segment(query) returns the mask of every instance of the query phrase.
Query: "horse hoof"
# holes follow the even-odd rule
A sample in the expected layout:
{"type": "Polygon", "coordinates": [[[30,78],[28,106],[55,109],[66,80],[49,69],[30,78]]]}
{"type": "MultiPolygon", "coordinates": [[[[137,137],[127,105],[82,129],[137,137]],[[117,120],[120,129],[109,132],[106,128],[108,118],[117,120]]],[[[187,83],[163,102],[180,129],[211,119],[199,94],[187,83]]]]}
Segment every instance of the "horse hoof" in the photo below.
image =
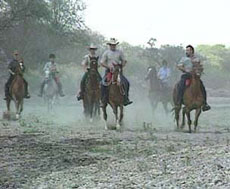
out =
{"type": "Polygon", "coordinates": [[[105,130],[108,130],[108,126],[106,121],[105,124],[105,130]]]}
{"type": "Polygon", "coordinates": [[[121,128],[120,124],[117,124],[116,127],[117,131],[118,130],[121,128]]]}
{"type": "Polygon", "coordinates": [[[19,119],[20,117],[20,115],[18,114],[16,114],[16,119],[19,119]]]}

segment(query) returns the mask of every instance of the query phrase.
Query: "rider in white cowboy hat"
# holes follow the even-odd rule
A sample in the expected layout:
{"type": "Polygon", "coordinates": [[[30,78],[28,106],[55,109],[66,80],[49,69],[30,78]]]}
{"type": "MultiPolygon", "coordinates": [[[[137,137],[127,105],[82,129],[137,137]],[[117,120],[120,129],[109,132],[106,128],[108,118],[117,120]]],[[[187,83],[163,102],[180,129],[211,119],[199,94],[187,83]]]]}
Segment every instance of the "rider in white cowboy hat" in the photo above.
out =
{"type": "MultiPolygon", "coordinates": [[[[123,68],[125,66],[127,62],[122,51],[117,49],[117,45],[120,43],[114,38],[111,38],[107,43],[108,46],[109,44],[109,49],[105,51],[102,57],[101,62],[101,66],[105,68],[106,68],[106,70],[104,78],[103,77],[101,88],[102,102],[101,106],[104,106],[108,101],[108,87],[106,84],[106,75],[110,72],[110,68],[113,67],[114,64],[121,64],[123,68]]],[[[121,75],[121,81],[124,86],[125,92],[125,97],[124,104],[125,106],[128,105],[132,103],[129,99],[129,86],[130,86],[129,82],[124,75],[121,75]]]]}
{"type": "MultiPolygon", "coordinates": [[[[96,51],[98,48],[93,44],[86,48],[89,50],[89,54],[85,55],[83,61],[82,60],[82,65],[84,69],[85,72],[82,78],[80,86],[80,91],[77,96],[78,101],[79,100],[83,99],[85,90],[85,86],[88,75],[89,66],[90,62],[90,58],[95,58],[96,62],[97,60],[98,62],[99,56],[97,56],[96,51]]],[[[99,73],[98,74],[98,78],[101,82],[101,77],[99,73]]]]}

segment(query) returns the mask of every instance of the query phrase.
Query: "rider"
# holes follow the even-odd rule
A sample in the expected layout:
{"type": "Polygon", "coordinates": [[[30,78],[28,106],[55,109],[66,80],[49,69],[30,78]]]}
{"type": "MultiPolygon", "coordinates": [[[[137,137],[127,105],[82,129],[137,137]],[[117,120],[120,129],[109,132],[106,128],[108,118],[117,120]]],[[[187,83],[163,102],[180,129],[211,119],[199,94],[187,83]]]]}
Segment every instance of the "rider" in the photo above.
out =
{"type": "MultiPolygon", "coordinates": [[[[49,56],[50,62],[47,62],[43,70],[44,72],[48,70],[51,73],[52,77],[55,81],[58,87],[59,94],[61,97],[65,96],[62,89],[62,85],[58,76],[59,71],[58,71],[57,67],[57,63],[55,61],[55,56],[54,54],[50,54],[49,56]]],[[[41,97],[42,97],[43,93],[43,90],[46,83],[46,82],[45,78],[41,85],[40,92],[38,96],[41,97]]]]}
{"type": "MultiPolygon", "coordinates": [[[[78,95],[77,94],[77,99],[78,101],[82,99],[83,99],[85,91],[86,79],[87,81],[88,74],[90,63],[90,58],[96,58],[98,61],[99,57],[99,55],[98,57],[96,53],[97,47],[93,44],[92,44],[88,47],[89,53],[90,54],[85,55],[84,60],[83,58],[82,65],[83,67],[85,72],[82,78],[80,85],[80,91],[78,95]]],[[[98,72],[98,77],[99,81],[101,81],[101,77],[99,73],[98,72]]]]}
{"type": "Polygon", "coordinates": [[[157,76],[160,81],[161,85],[161,87],[168,87],[169,85],[170,69],[168,66],[168,64],[166,60],[163,60],[162,62],[162,66],[159,70],[157,76]]]}
{"type": "MultiPolygon", "coordinates": [[[[25,67],[24,62],[22,58],[19,58],[19,53],[16,49],[13,54],[14,57],[12,61],[9,63],[8,68],[10,75],[10,76],[7,81],[5,85],[5,96],[4,100],[8,100],[10,97],[10,93],[9,91],[10,87],[15,75],[15,73],[17,66],[20,66],[22,70],[23,73],[25,71],[25,67]]],[[[25,86],[25,97],[23,98],[30,98],[30,95],[28,91],[28,85],[27,81],[23,78],[23,79],[25,86]]]]}
{"type": "MultiPolygon", "coordinates": [[[[191,72],[193,71],[194,67],[198,65],[201,66],[200,59],[198,58],[194,55],[195,51],[193,46],[189,45],[187,46],[186,47],[186,57],[183,57],[177,65],[177,68],[181,71],[183,72],[181,79],[178,86],[179,88],[178,94],[177,96],[177,100],[179,104],[182,104],[183,100],[183,96],[185,91],[186,85],[186,80],[191,78],[191,72]]],[[[204,110],[202,111],[207,111],[211,109],[207,102],[207,94],[203,83],[200,79],[201,85],[201,90],[205,101],[202,109],[204,110]]],[[[203,72],[203,67],[202,70],[203,72]]]]}
{"type": "MultiPolygon", "coordinates": [[[[123,66],[124,68],[127,63],[127,62],[122,51],[117,49],[117,45],[120,43],[114,38],[111,38],[107,45],[109,45],[109,49],[105,51],[102,57],[101,62],[101,66],[107,69],[105,71],[105,75],[103,78],[101,85],[101,99],[102,103],[101,106],[104,106],[108,101],[108,86],[106,82],[107,76],[106,78],[107,75],[113,67],[113,64],[119,64],[123,66]]],[[[129,82],[123,74],[121,76],[121,82],[123,85],[125,90],[124,103],[125,106],[130,104],[133,102],[129,100],[129,86],[130,86],[129,82]]]]}

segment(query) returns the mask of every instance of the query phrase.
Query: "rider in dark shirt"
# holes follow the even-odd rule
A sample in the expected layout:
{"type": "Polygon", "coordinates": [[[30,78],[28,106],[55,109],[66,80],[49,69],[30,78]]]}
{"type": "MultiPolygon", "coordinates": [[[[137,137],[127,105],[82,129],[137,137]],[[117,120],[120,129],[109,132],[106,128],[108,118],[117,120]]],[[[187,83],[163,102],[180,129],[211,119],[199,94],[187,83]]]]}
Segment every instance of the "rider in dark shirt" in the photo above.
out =
{"type": "MultiPolygon", "coordinates": [[[[8,68],[10,75],[10,76],[7,81],[5,85],[5,96],[4,100],[6,100],[10,98],[10,93],[9,91],[10,87],[15,75],[15,72],[18,66],[20,66],[22,70],[23,73],[25,71],[25,67],[24,62],[22,58],[19,58],[19,54],[17,50],[15,50],[13,54],[14,56],[13,60],[9,63],[8,68]]],[[[25,97],[23,98],[30,98],[30,95],[28,91],[28,85],[27,81],[23,78],[25,86],[25,97]]]]}

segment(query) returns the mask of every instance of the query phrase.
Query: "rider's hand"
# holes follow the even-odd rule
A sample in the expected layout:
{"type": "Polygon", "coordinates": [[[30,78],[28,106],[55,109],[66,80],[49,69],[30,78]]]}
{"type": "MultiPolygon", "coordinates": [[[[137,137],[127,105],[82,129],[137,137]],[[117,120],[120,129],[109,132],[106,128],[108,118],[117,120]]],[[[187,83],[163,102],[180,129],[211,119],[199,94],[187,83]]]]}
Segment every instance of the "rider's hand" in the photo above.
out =
{"type": "Polygon", "coordinates": [[[115,66],[111,65],[109,67],[110,72],[113,72],[114,71],[114,67],[115,66]]]}

